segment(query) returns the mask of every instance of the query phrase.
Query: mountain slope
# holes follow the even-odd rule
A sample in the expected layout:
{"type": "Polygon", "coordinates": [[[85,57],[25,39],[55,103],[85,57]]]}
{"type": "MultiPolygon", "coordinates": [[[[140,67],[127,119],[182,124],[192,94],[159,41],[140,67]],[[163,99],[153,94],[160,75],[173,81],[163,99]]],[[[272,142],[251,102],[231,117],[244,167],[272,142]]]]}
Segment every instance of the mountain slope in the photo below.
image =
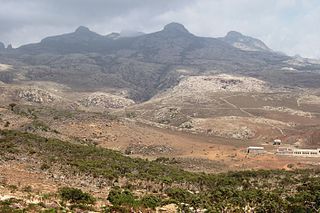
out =
{"type": "Polygon", "coordinates": [[[81,26],[74,31],[74,32],[66,34],[55,36],[44,38],[40,43],[34,44],[25,45],[17,49],[17,51],[28,52],[28,54],[49,53],[47,52],[63,54],[72,53],[79,53],[84,52],[99,51],[109,39],[96,33],[91,31],[86,27],[81,26]]]}
{"type": "Polygon", "coordinates": [[[5,50],[5,46],[1,41],[0,43],[0,51],[1,51],[5,50]]]}
{"type": "Polygon", "coordinates": [[[225,37],[219,38],[221,40],[233,46],[242,50],[249,51],[268,51],[266,52],[272,51],[269,47],[260,40],[258,39],[243,35],[241,33],[234,31],[230,31],[225,37]]]}

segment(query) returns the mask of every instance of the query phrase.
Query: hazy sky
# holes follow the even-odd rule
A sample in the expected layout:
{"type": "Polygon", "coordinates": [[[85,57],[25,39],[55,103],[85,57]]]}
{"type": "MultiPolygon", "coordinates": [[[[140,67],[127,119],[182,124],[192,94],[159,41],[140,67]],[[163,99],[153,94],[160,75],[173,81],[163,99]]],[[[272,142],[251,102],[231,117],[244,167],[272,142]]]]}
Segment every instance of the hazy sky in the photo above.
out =
{"type": "Polygon", "coordinates": [[[270,47],[275,50],[282,51],[290,55],[299,54],[306,57],[320,58],[320,0],[0,0],[0,41],[18,46],[25,43],[36,42],[49,35],[59,34],[72,31],[80,25],[88,26],[92,30],[104,35],[113,31],[130,30],[149,32],[159,30],[166,24],[172,22],[179,22],[185,25],[188,30],[196,35],[217,37],[225,35],[228,31],[233,30],[261,39],[270,47]]]}

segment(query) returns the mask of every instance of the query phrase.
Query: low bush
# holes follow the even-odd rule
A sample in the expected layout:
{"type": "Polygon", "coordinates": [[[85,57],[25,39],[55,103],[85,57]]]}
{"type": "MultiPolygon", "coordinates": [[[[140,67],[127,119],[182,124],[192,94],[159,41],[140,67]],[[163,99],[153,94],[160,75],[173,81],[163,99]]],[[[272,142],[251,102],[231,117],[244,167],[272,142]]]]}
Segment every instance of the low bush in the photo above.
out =
{"type": "Polygon", "coordinates": [[[128,190],[122,190],[119,188],[115,188],[117,189],[112,189],[109,194],[107,199],[115,206],[123,206],[121,205],[130,206],[137,206],[139,202],[135,199],[134,195],[128,190]]]}
{"type": "Polygon", "coordinates": [[[88,204],[94,204],[95,202],[95,198],[91,195],[82,191],[81,189],[66,187],[64,187],[59,189],[59,195],[60,195],[62,200],[65,201],[69,202],[73,204],[83,204],[81,205],[88,204]]]}
{"type": "Polygon", "coordinates": [[[160,205],[161,203],[161,199],[159,197],[152,195],[147,195],[143,197],[142,196],[141,202],[140,200],[142,206],[147,207],[145,208],[150,208],[154,209],[160,205]]]}

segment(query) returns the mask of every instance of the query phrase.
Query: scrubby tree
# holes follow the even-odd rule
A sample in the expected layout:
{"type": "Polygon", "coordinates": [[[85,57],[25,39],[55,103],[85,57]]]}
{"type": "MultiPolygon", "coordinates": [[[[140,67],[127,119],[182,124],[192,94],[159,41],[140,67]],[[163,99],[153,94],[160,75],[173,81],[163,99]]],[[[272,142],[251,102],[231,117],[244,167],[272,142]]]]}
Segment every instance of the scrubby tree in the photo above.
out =
{"type": "Polygon", "coordinates": [[[88,193],[84,192],[80,189],[68,187],[64,187],[59,189],[59,193],[60,195],[62,200],[65,201],[69,202],[73,204],[94,204],[95,202],[95,198],[91,195],[88,193]]]}

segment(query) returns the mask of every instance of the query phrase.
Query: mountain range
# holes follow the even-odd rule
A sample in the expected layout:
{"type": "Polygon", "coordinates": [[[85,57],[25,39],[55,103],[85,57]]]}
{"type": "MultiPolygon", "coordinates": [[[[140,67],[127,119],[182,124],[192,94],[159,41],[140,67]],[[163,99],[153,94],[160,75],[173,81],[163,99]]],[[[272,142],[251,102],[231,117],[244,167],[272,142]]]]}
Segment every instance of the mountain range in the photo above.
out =
{"type": "Polygon", "coordinates": [[[293,58],[273,51],[260,40],[232,31],[222,38],[199,37],[189,32],[181,23],[170,23],[160,31],[148,34],[138,33],[129,33],[125,35],[114,33],[104,36],[91,31],[88,27],[81,26],[73,32],[45,38],[38,43],[24,45],[15,49],[11,47],[6,48],[0,43],[0,62],[15,65],[10,74],[1,73],[0,80],[10,82],[14,80],[16,74],[20,72],[23,66],[25,80],[40,81],[50,81],[66,85],[75,90],[99,91],[104,90],[123,90],[127,92],[129,97],[136,101],[143,101],[149,99],[158,93],[176,85],[181,77],[181,73],[176,72],[177,69],[188,69],[188,75],[195,75],[213,73],[234,73],[249,76],[268,81],[276,85],[311,87],[319,83],[319,64],[306,62],[299,63],[293,58]],[[288,68],[295,70],[301,70],[288,75],[281,69],[288,68]]]}

